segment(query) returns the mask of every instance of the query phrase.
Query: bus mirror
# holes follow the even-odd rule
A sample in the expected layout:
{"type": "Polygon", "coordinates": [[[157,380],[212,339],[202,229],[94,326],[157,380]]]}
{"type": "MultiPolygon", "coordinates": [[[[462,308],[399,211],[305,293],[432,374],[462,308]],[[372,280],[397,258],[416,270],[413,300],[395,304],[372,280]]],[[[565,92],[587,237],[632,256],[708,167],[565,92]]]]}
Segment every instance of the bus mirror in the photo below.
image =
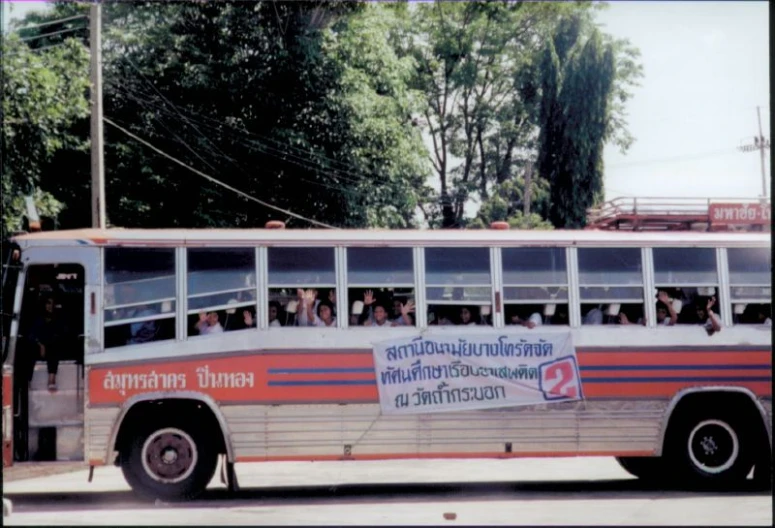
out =
{"type": "Polygon", "coordinates": [[[554,303],[550,303],[544,305],[543,315],[546,317],[551,317],[555,315],[557,305],[554,303]]]}
{"type": "Polygon", "coordinates": [[[621,306],[619,303],[611,303],[608,308],[606,314],[609,316],[616,316],[619,314],[621,306]]]}
{"type": "Polygon", "coordinates": [[[351,314],[354,315],[360,315],[363,313],[364,305],[363,301],[355,301],[352,305],[351,314]]]}
{"type": "Polygon", "coordinates": [[[734,305],[733,310],[734,308],[734,314],[737,315],[741,315],[745,312],[746,304],[739,303],[734,305]]]}
{"type": "Polygon", "coordinates": [[[298,302],[299,301],[294,300],[290,300],[292,301],[289,301],[286,307],[286,312],[291,314],[295,314],[297,312],[298,302]]]}

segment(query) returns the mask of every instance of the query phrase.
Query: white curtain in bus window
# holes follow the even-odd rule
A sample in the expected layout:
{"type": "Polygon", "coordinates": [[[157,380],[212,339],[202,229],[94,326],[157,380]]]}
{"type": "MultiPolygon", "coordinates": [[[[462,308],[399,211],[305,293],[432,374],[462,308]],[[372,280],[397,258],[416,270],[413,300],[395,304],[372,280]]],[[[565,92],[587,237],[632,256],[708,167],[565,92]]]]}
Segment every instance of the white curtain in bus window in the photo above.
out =
{"type": "MultiPolygon", "coordinates": [[[[390,321],[397,321],[397,325],[405,324],[400,311],[401,305],[414,300],[414,277],[413,254],[411,248],[347,248],[347,273],[348,299],[350,306],[350,325],[361,325],[370,316],[369,307],[364,305],[366,292],[372,292],[374,304],[384,305],[390,321]]],[[[414,322],[414,314],[410,314],[410,319],[414,322]]]]}
{"type": "Polygon", "coordinates": [[[578,261],[580,292],[581,301],[587,303],[604,303],[614,301],[622,303],[643,303],[643,277],[641,259],[641,253],[639,248],[579,248],[578,253],[578,261]]]}
{"type": "Polygon", "coordinates": [[[243,311],[248,309],[254,318],[256,307],[256,295],[255,250],[251,248],[208,248],[206,249],[189,249],[187,255],[187,293],[188,299],[187,312],[189,316],[196,315],[202,312],[217,314],[219,322],[225,331],[245,328],[243,311]]]}
{"type": "Polygon", "coordinates": [[[106,248],[105,253],[105,284],[104,299],[105,309],[104,316],[106,332],[106,347],[117,346],[175,338],[175,258],[174,249],[126,248],[106,248]]]}
{"type": "Polygon", "coordinates": [[[771,318],[771,248],[727,248],[730,290],[734,322],[742,324],[756,324],[765,322],[767,318],[771,318]]]}
{"type": "Polygon", "coordinates": [[[489,248],[443,248],[437,247],[425,249],[425,278],[427,290],[427,302],[438,304],[470,304],[487,305],[491,303],[492,287],[489,248]]]}

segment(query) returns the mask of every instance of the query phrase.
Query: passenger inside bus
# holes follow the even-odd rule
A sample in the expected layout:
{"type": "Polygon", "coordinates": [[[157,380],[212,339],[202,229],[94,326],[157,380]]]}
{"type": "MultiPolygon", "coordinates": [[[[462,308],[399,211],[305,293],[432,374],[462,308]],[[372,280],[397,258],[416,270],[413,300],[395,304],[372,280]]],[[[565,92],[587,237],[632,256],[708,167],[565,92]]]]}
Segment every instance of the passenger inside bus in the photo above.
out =
{"type": "Polygon", "coordinates": [[[68,333],[66,328],[54,310],[55,302],[52,295],[44,294],[41,299],[41,309],[40,313],[33,323],[29,336],[30,341],[35,347],[36,358],[33,363],[39,358],[45,360],[47,364],[48,380],[48,390],[56,390],[56,379],[61,349],[68,333]]]}
{"type": "Polygon", "coordinates": [[[713,312],[712,308],[715,304],[716,300],[714,296],[709,297],[711,298],[699,297],[698,296],[695,302],[695,309],[696,319],[694,324],[703,325],[708,333],[710,335],[721,330],[721,325],[718,316],[713,312]]]}
{"type": "Polygon", "coordinates": [[[521,309],[523,310],[515,310],[507,319],[507,324],[524,326],[531,329],[543,324],[543,320],[541,314],[535,310],[529,314],[530,310],[521,309]]]}
{"type": "Polygon", "coordinates": [[[304,306],[307,312],[307,318],[309,326],[328,327],[336,327],[336,318],[334,315],[334,306],[329,300],[318,301],[315,313],[312,312],[313,300],[311,297],[304,306]]]}
{"type": "MultiPolygon", "coordinates": [[[[126,344],[135,344],[153,341],[156,336],[158,328],[155,320],[132,323],[129,326],[129,334],[126,344]]],[[[125,308],[121,318],[124,319],[139,318],[157,315],[157,311],[148,305],[137,305],[125,308]]],[[[125,304],[132,304],[138,302],[138,293],[132,284],[125,284],[123,288],[122,302],[125,304]]]]}
{"type": "Polygon", "coordinates": [[[219,321],[219,315],[217,311],[204,312],[203,311],[199,313],[199,319],[195,326],[196,331],[201,335],[206,335],[225,332],[219,321]]]}
{"type": "Polygon", "coordinates": [[[477,325],[479,324],[479,308],[472,306],[462,306],[458,313],[458,325],[468,326],[477,325]]]}

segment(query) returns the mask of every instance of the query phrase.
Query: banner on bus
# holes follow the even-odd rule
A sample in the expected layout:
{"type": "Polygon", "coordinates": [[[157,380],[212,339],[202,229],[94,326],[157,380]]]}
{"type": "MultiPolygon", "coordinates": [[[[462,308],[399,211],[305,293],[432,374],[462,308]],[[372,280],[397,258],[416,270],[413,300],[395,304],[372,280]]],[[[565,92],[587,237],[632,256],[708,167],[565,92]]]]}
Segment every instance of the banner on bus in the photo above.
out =
{"type": "Polygon", "coordinates": [[[495,333],[469,335],[461,334],[393,339],[374,343],[374,361],[381,408],[384,414],[410,414],[531,405],[549,402],[583,400],[581,380],[570,332],[559,333],[508,335],[495,333]]]}

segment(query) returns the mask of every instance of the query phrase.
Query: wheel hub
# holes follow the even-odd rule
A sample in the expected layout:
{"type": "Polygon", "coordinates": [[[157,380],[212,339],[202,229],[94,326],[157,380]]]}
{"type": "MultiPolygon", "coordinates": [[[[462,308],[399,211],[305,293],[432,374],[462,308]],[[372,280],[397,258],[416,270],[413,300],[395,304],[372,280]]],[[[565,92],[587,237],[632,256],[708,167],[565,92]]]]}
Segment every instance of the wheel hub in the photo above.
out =
{"type": "Polygon", "coordinates": [[[722,473],[733,466],[739,456],[739,440],[736,431],[726,422],[719,420],[705,420],[696,425],[689,435],[688,444],[688,450],[691,461],[697,469],[705,473],[714,474],[722,473]]]}
{"type": "Polygon", "coordinates": [[[141,456],[143,468],[148,476],[159,482],[166,483],[177,483],[189,477],[197,464],[198,458],[197,446],[191,436],[181,429],[173,428],[164,428],[156,431],[149,435],[143,446],[141,456]]]}

